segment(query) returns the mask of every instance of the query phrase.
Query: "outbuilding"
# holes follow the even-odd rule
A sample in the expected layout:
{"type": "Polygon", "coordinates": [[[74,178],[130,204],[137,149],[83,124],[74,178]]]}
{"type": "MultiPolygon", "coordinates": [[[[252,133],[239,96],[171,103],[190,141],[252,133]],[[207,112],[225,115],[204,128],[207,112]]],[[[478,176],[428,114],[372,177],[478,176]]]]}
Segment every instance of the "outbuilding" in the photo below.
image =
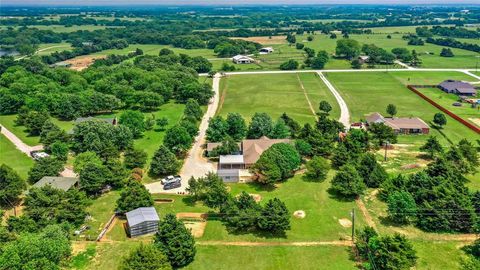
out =
{"type": "Polygon", "coordinates": [[[235,64],[247,64],[254,63],[254,59],[250,57],[242,55],[237,55],[233,57],[232,60],[235,64]]]}
{"type": "Polygon", "coordinates": [[[446,80],[439,84],[438,87],[439,88],[443,91],[447,93],[452,93],[457,95],[468,96],[474,96],[478,93],[474,86],[467,82],[452,80],[446,80]]]}
{"type": "Polygon", "coordinates": [[[73,177],[59,177],[45,176],[33,185],[33,187],[40,188],[44,187],[45,186],[51,186],[51,187],[65,191],[67,191],[73,187],[78,187],[79,183],[79,178],[73,177]]]}
{"type": "Polygon", "coordinates": [[[159,217],[154,207],[141,207],[126,213],[128,234],[132,237],[135,237],[150,234],[155,234],[158,230],[159,217]]]}
{"type": "Polygon", "coordinates": [[[261,48],[259,51],[260,54],[269,54],[274,52],[274,49],[271,47],[263,47],[265,48],[261,48]]]}

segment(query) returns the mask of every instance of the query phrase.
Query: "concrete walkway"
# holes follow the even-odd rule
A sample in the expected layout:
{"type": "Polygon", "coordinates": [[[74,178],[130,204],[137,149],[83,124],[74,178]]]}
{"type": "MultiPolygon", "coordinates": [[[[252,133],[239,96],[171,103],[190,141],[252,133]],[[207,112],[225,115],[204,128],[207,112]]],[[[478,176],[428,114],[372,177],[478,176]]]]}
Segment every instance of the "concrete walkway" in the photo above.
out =
{"type": "Polygon", "coordinates": [[[17,149],[29,156],[32,151],[36,151],[43,150],[43,145],[30,146],[26,144],[19,138],[13,133],[8,130],[8,129],[1,125],[0,124],[1,129],[1,133],[9,140],[14,144],[17,149]]]}
{"type": "Polygon", "coordinates": [[[350,127],[350,116],[347,104],[346,103],[339,93],[335,88],[328,80],[322,72],[317,72],[320,78],[325,84],[334,96],[341,109],[341,112],[339,120],[347,129],[350,127]]]}
{"type": "Polygon", "coordinates": [[[215,114],[219,104],[219,94],[220,80],[221,76],[217,73],[213,79],[212,88],[214,92],[214,95],[208,106],[207,111],[203,117],[199,127],[199,133],[195,138],[195,142],[190,150],[181,170],[180,175],[182,178],[182,186],[179,188],[164,191],[160,182],[157,182],[145,185],[148,190],[152,193],[183,193],[188,185],[188,181],[192,176],[196,178],[204,176],[209,172],[216,171],[216,167],[214,163],[208,161],[203,155],[203,147],[206,142],[206,131],[208,127],[208,122],[215,114]]]}

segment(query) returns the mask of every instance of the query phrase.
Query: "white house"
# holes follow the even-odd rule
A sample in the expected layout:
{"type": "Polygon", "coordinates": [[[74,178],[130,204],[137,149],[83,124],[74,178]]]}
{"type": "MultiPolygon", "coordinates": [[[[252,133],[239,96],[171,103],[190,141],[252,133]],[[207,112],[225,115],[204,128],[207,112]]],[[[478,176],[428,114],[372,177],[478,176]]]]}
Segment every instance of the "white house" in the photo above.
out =
{"type": "Polygon", "coordinates": [[[232,59],[235,64],[249,64],[254,62],[254,59],[250,57],[242,55],[237,55],[232,58],[232,59]]]}
{"type": "Polygon", "coordinates": [[[274,52],[274,49],[271,47],[263,47],[265,48],[261,48],[259,52],[261,54],[269,54],[274,52]]]}

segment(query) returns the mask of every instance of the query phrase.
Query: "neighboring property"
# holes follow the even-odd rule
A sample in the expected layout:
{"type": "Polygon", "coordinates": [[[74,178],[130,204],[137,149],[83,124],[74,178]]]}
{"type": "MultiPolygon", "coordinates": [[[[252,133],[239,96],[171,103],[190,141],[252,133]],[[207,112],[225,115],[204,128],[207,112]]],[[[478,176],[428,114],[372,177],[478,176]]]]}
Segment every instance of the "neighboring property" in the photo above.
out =
{"type": "Polygon", "coordinates": [[[149,234],[153,234],[158,231],[158,227],[159,217],[154,207],[141,207],[126,213],[128,234],[132,237],[135,237],[149,234]]]}
{"type": "Polygon", "coordinates": [[[241,55],[237,55],[233,57],[232,60],[235,64],[247,64],[254,63],[255,60],[252,58],[247,56],[241,55]]]}
{"type": "Polygon", "coordinates": [[[260,54],[269,54],[274,52],[274,49],[271,47],[263,47],[265,48],[261,48],[259,51],[260,54]]]}
{"type": "Polygon", "coordinates": [[[40,188],[46,186],[51,186],[51,187],[65,191],[67,191],[73,187],[78,187],[79,183],[79,178],[73,177],[57,177],[45,176],[33,185],[33,187],[40,188]]]}
{"type": "MultiPolygon", "coordinates": [[[[239,145],[240,151],[238,154],[230,155],[224,155],[219,157],[218,168],[217,174],[226,182],[246,182],[250,180],[251,176],[248,170],[260,157],[262,153],[273,145],[279,143],[290,143],[291,139],[271,139],[265,136],[258,139],[251,139],[243,140],[239,145]]],[[[221,144],[218,143],[207,143],[207,151],[211,151],[221,144]]]]}
{"type": "Polygon", "coordinates": [[[446,80],[439,84],[438,87],[442,90],[447,93],[452,93],[457,95],[468,96],[476,96],[477,92],[477,91],[474,86],[467,82],[452,80],[446,80]]]}
{"type": "Polygon", "coordinates": [[[364,55],[362,55],[358,57],[358,61],[362,64],[366,63],[368,61],[369,57],[370,56],[364,55]]]}
{"type": "Polygon", "coordinates": [[[398,134],[428,134],[430,129],[428,125],[421,119],[417,117],[403,118],[387,118],[378,113],[374,113],[370,115],[366,118],[367,124],[376,123],[382,123],[390,127],[398,134]]]}

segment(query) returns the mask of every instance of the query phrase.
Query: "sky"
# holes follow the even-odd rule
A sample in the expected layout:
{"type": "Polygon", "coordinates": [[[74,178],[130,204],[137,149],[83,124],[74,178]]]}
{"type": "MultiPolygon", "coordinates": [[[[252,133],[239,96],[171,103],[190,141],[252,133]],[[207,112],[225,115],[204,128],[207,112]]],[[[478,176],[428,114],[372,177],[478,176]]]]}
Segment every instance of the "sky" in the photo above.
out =
{"type": "Polygon", "coordinates": [[[480,4],[480,0],[380,0],[382,1],[376,0],[132,0],[51,0],[0,0],[0,5],[37,6],[49,6],[54,5],[63,6],[67,5],[84,6],[89,6],[93,5],[98,6],[127,5],[244,5],[267,4],[271,5],[290,4],[373,4],[456,4],[480,4]]]}

